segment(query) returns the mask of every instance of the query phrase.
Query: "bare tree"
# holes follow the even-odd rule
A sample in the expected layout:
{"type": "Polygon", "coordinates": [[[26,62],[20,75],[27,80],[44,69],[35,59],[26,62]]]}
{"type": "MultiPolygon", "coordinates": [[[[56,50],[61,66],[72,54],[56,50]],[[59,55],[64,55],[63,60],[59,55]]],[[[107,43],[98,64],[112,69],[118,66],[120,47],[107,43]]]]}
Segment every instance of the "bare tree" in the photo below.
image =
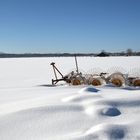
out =
{"type": "Polygon", "coordinates": [[[130,48],[126,50],[126,55],[128,56],[132,56],[133,53],[132,48],[131,50],[130,48]]]}

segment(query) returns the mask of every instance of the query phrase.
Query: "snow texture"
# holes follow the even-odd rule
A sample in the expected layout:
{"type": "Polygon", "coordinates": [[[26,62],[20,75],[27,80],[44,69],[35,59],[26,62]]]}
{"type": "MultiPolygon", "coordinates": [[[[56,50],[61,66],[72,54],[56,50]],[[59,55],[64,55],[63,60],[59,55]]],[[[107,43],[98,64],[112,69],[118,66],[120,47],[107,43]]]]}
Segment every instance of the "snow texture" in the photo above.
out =
{"type": "MultiPolygon", "coordinates": [[[[58,58],[26,58],[0,59],[0,67],[1,65],[0,74],[0,140],[140,140],[140,89],[138,88],[122,87],[124,88],[112,87],[111,85],[107,85],[96,87],[83,85],[79,86],[71,86],[63,84],[63,82],[56,86],[51,86],[51,79],[54,78],[52,68],[50,65],[51,62],[56,62],[56,66],[65,74],[69,73],[71,70],[75,69],[74,58],[70,57],[66,58],[62,57],[58,58]]],[[[79,67],[83,72],[91,71],[98,68],[107,71],[118,67],[126,70],[126,74],[135,69],[140,69],[140,57],[108,57],[104,58],[92,57],[79,57],[78,60],[79,67]]]]}

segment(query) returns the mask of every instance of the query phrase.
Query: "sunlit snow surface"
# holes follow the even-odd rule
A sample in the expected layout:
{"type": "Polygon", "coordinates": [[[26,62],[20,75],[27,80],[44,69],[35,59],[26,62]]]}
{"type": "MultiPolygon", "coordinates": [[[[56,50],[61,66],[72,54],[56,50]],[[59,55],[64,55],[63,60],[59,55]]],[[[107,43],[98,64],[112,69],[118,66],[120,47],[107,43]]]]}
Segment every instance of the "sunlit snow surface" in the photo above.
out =
{"type": "MultiPolygon", "coordinates": [[[[65,74],[66,74],[75,69],[75,65],[74,58],[70,57],[67,58],[63,57],[56,57],[52,58],[26,58],[0,59],[0,140],[120,140],[140,140],[140,88],[128,88],[130,87],[121,88],[113,87],[108,85],[100,87],[86,86],[73,86],[63,85],[51,86],[51,79],[54,78],[52,67],[50,65],[51,62],[56,62],[56,66],[65,74]]],[[[93,73],[100,71],[107,72],[111,72],[115,69],[119,70],[127,74],[131,73],[131,75],[139,75],[140,61],[140,57],[107,57],[103,58],[93,57],[80,57],[78,60],[80,70],[84,73],[92,72],[93,73]]]]}

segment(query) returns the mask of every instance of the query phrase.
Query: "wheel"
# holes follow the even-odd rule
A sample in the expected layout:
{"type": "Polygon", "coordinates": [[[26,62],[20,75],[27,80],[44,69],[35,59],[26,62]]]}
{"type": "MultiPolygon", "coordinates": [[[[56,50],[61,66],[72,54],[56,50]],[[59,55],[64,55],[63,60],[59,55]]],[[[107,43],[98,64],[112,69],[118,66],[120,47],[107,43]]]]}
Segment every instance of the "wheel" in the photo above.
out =
{"type": "Polygon", "coordinates": [[[72,79],[71,84],[74,85],[81,85],[81,81],[79,79],[75,78],[76,79],[72,79]]]}
{"type": "Polygon", "coordinates": [[[119,87],[121,87],[123,84],[122,80],[118,78],[115,78],[111,80],[111,83],[116,86],[119,87]]]}
{"type": "Polygon", "coordinates": [[[90,75],[88,78],[87,82],[88,80],[87,84],[88,82],[89,85],[98,86],[105,84],[105,80],[100,77],[101,76],[96,76],[90,75]]]}
{"type": "Polygon", "coordinates": [[[109,77],[110,81],[109,79],[109,83],[111,83],[116,86],[119,87],[123,86],[124,84],[125,86],[126,81],[125,76],[124,78],[123,74],[118,72],[119,73],[114,73],[111,75],[109,77]]]}
{"type": "Polygon", "coordinates": [[[140,86],[140,79],[135,79],[133,82],[133,86],[140,86]]]}
{"type": "Polygon", "coordinates": [[[98,79],[93,79],[91,82],[92,85],[94,86],[98,86],[102,85],[101,81],[98,79]]]}

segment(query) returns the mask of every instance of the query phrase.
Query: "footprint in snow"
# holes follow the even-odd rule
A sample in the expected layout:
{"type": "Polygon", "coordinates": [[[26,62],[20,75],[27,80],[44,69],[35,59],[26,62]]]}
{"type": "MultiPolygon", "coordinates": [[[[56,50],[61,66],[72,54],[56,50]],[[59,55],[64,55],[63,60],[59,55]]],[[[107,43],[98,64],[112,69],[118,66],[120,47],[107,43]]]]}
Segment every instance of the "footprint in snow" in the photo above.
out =
{"type": "Polygon", "coordinates": [[[118,109],[114,107],[110,107],[108,108],[104,108],[101,112],[102,115],[113,117],[121,115],[120,109],[119,111],[118,109]]]}
{"type": "Polygon", "coordinates": [[[100,124],[98,125],[93,127],[87,131],[85,136],[83,136],[87,139],[85,140],[90,140],[95,138],[96,137],[98,139],[103,139],[116,140],[120,140],[125,138],[128,132],[127,127],[128,126],[116,124],[100,124]]]}
{"type": "Polygon", "coordinates": [[[82,89],[78,92],[81,93],[85,93],[83,92],[92,93],[96,93],[100,91],[99,89],[92,87],[87,87],[82,89]]]}

